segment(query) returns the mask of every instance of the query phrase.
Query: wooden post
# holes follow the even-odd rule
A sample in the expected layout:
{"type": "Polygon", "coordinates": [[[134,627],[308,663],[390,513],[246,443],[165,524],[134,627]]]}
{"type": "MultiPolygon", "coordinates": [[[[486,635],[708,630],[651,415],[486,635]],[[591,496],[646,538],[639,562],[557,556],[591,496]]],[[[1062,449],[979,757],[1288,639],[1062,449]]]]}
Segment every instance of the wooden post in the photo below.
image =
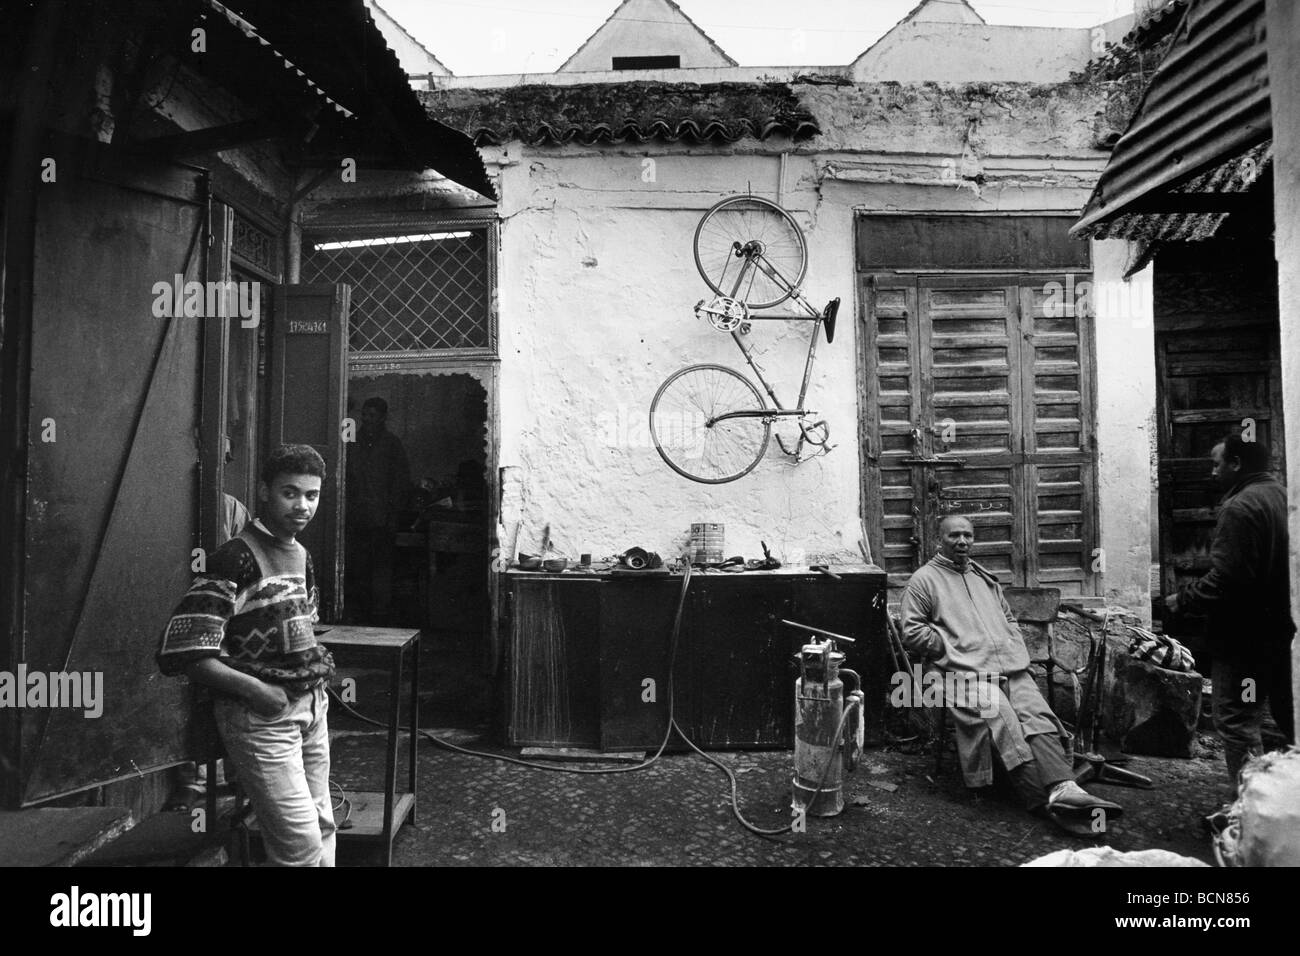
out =
{"type": "MultiPolygon", "coordinates": [[[[0,263],[3,285],[0,289],[0,406],[6,410],[0,421],[0,557],[0,666],[8,668],[23,655],[26,531],[26,490],[32,342],[32,290],[35,268],[36,205],[41,173],[41,148],[50,95],[56,44],[66,7],[64,0],[48,0],[35,6],[26,55],[19,74],[3,204],[4,233],[0,263]]],[[[0,806],[17,806],[20,786],[18,710],[11,710],[0,723],[0,799],[0,806]]]]}
{"type": "MultiPolygon", "coordinates": [[[[1275,255],[1278,264],[1280,344],[1289,509],[1289,555],[1293,620],[1300,622],[1300,152],[1300,7],[1291,0],[1266,0],[1269,76],[1273,132],[1275,255]]],[[[1293,714],[1300,727],[1300,640],[1292,643],[1293,714]]]]}

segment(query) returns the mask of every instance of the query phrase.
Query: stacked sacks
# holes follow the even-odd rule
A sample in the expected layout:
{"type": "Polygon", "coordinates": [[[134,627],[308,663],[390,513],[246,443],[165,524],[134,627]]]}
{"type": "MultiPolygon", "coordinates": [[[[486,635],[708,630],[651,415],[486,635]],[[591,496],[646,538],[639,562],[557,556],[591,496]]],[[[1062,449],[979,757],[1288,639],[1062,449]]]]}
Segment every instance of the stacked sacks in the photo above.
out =
{"type": "Polygon", "coordinates": [[[1220,865],[1233,867],[1300,866],[1300,749],[1293,747],[1286,751],[1270,753],[1250,759],[1243,769],[1239,798],[1228,811],[1228,824],[1214,836],[1214,852],[1220,865]]]}

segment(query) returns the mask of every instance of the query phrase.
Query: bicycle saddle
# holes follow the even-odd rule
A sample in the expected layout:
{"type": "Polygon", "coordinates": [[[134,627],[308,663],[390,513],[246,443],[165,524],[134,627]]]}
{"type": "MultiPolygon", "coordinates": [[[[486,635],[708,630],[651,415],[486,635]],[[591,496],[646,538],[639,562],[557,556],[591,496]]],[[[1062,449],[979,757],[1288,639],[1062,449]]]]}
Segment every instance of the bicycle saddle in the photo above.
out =
{"type": "Polygon", "coordinates": [[[833,342],[836,323],[836,318],[840,303],[840,298],[836,297],[829,302],[825,308],[822,315],[825,324],[826,336],[826,340],[828,344],[833,342]]]}

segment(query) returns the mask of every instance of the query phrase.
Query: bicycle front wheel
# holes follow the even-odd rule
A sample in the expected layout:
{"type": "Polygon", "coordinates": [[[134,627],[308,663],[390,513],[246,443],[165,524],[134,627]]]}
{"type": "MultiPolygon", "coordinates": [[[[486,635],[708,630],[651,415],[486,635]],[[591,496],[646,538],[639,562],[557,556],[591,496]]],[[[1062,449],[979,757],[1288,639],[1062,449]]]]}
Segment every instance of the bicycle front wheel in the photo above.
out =
{"type": "Polygon", "coordinates": [[[718,365],[701,364],[679,370],[661,385],[652,402],[650,410],[650,430],[656,449],[667,464],[680,475],[696,482],[718,484],[736,480],[751,472],[764,455],[770,438],[770,424],[759,417],[739,417],[716,421],[719,416],[734,412],[763,410],[765,406],[759,391],[749,380],[733,369],[718,365]]]}
{"type": "Polygon", "coordinates": [[[698,271],[711,290],[718,295],[739,299],[752,309],[767,309],[782,303],[802,284],[807,268],[806,245],[802,231],[787,211],[775,203],[759,197],[742,195],[727,198],[709,208],[698,225],[694,237],[694,256],[698,271]],[[757,266],[759,258],[784,280],[776,281],[757,266]]]}

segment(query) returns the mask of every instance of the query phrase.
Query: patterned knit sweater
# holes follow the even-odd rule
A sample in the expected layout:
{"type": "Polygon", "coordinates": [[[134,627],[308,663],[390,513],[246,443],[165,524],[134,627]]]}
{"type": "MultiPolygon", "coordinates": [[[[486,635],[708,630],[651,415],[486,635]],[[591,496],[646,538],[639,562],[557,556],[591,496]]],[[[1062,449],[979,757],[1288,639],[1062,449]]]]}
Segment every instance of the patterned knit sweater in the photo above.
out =
{"type": "Polygon", "coordinates": [[[197,576],[166,627],[156,657],[160,669],[167,675],[181,674],[189,663],[207,657],[217,657],[234,669],[295,692],[305,692],[333,675],[334,663],[328,650],[317,644],[312,625],[317,619],[318,596],[309,553],[298,542],[286,543],[272,536],[257,519],[208,557],[206,570],[197,576]]]}

